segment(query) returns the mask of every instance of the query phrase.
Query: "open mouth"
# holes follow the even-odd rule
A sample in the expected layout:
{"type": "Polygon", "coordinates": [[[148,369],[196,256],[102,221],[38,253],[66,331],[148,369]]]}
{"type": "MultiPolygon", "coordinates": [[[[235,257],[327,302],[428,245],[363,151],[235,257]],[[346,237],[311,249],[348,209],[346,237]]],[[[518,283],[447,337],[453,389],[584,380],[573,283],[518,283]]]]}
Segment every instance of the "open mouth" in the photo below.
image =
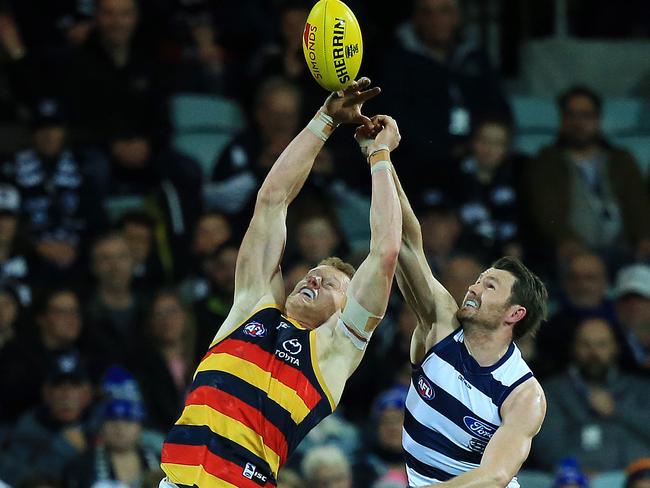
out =
{"type": "Polygon", "coordinates": [[[317,294],[315,290],[305,287],[304,287],[300,289],[299,294],[309,299],[309,300],[313,300],[316,298],[317,294]]]}
{"type": "Polygon", "coordinates": [[[478,309],[479,307],[479,306],[478,302],[472,299],[468,299],[467,301],[466,299],[464,306],[470,308],[478,309]]]}

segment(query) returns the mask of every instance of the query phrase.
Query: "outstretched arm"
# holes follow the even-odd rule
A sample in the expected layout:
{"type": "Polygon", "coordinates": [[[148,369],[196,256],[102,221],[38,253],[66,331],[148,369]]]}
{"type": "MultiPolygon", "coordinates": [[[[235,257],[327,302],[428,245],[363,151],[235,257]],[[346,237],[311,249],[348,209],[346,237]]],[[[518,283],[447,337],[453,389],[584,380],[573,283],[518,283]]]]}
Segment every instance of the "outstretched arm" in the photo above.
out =
{"type": "Polygon", "coordinates": [[[241,245],[237,261],[235,281],[235,306],[249,309],[264,298],[269,301],[284,302],[279,267],[286,241],[286,215],[288,206],[301,189],[325,140],[338,124],[351,122],[369,124],[370,120],[361,114],[361,108],[364,102],[378,94],[379,88],[367,89],[371,82],[367,77],[354,82],[342,92],[333,93],[306,128],[302,130],[281,154],[270,170],[258,193],[253,217],[241,245]]]}
{"type": "Polygon", "coordinates": [[[383,127],[370,150],[375,153],[370,159],[371,166],[372,192],[370,215],[371,239],[369,253],[354,275],[347,290],[347,301],[339,321],[331,320],[316,332],[327,344],[322,366],[328,386],[337,399],[347,379],[357,367],[363,356],[368,339],[385,313],[398,257],[402,228],[402,217],[394,182],[391,176],[390,151],[397,147],[400,137],[397,125],[391,117],[382,117],[383,127]]]}
{"type": "Polygon", "coordinates": [[[546,413],[546,401],[541,387],[537,381],[533,379],[525,382],[516,388],[505,401],[501,409],[502,423],[489,442],[482,457],[480,466],[445,483],[429,486],[428,488],[448,487],[453,488],[505,488],[517,473],[529,454],[532,440],[540,429],[546,413]]]}
{"type": "MultiPolygon", "coordinates": [[[[420,361],[428,349],[440,339],[452,332],[458,325],[455,315],[458,307],[452,296],[434,277],[429,266],[423,249],[421,228],[418,220],[402,187],[394,167],[392,173],[401,209],[403,222],[402,229],[401,246],[396,274],[398,285],[406,301],[416,315],[418,322],[411,342],[411,359],[415,364],[420,361]]],[[[375,135],[375,130],[369,130],[364,127],[359,127],[355,136],[363,152],[367,155],[369,145],[375,135]]],[[[375,124],[380,121],[376,118],[372,118],[375,124]]]]}

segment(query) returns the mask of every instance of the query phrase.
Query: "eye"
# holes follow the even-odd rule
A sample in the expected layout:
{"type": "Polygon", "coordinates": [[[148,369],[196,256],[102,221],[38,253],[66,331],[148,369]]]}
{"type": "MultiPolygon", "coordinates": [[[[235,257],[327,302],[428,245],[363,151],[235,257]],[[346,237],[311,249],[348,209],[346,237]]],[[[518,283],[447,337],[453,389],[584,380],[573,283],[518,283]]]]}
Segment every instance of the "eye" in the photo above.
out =
{"type": "Polygon", "coordinates": [[[488,284],[487,287],[489,289],[495,289],[495,286],[492,284],[488,284]]]}

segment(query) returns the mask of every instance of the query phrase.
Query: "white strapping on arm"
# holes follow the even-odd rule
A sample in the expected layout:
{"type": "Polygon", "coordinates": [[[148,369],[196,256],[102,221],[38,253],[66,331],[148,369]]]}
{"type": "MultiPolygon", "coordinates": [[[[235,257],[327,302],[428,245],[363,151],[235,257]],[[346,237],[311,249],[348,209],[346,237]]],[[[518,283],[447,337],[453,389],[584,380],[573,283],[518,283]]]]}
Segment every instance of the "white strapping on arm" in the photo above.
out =
{"type": "Polygon", "coordinates": [[[344,330],[347,336],[357,348],[363,350],[367,344],[374,330],[382,318],[372,314],[362,306],[350,295],[348,294],[346,304],[339,320],[339,324],[344,330]]]}

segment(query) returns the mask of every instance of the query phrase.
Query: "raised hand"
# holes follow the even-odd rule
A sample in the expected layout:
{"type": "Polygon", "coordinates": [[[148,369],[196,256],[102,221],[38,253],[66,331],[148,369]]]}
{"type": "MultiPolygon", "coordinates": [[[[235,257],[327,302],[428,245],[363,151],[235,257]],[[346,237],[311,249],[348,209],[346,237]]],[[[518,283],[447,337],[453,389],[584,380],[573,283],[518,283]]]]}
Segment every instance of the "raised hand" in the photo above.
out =
{"type": "Polygon", "coordinates": [[[371,118],[371,127],[364,125],[357,128],[355,133],[355,137],[363,154],[367,157],[378,147],[382,145],[387,146],[389,151],[393,151],[399,144],[401,137],[396,121],[391,116],[381,115],[377,115],[371,118]]]}
{"type": "Polygon", "coordinates": [[[362,124],[372,130],[373,125],[371,119],[361,113],[362,106],[365,102],[378,95],[381,91],[379,87],[367,89],[371,82],[369,78],[364,77],[351,83],[348,87],[341,91],[333,92],[326,100],[322,110],[332,118],[336,124],[349,123],[362,124]]]}

